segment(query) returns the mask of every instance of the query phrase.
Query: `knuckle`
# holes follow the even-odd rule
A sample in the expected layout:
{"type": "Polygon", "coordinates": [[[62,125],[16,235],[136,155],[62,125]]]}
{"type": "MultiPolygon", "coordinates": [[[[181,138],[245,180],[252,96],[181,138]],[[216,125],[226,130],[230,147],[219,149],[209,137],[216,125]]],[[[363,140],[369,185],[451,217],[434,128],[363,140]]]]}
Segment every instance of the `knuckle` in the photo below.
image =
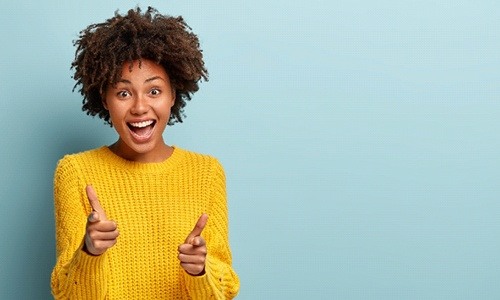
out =
{"type": "Polygon", "coordinates": [[[102,243],[99,241],[93,241],[93,248],[99,251],[102,250],[102,243]]]}
{"type": "Polygon", "coordinates": [[[96,240],[97,237],[97,233],[95,231],[91,230],[92,231],[89,231],[87,235],[88,235],[91,240],[96,240]]]}

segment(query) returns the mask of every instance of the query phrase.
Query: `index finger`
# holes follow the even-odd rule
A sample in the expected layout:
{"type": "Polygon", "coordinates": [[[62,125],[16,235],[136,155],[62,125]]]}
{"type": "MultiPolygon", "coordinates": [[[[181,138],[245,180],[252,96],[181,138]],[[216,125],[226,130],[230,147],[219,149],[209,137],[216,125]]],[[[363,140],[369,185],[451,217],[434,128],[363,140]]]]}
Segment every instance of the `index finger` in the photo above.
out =
{"type": "Polygon", "coordinates": [[[98,212],[101,221],[102,220],[106,220],[106,215],[98,199],[97,194],[91,185],[87,185],[86,188],[86,192],[89,203],[93,210],[94,211],[98,212]]]}
{"type": "Polygon", "coordinates": [[[195,226],[191,232],[188,236],[185,241],[186,244],[191,242],[196,236],[200,236],[202,232],[206,225],[208,219],[208,215],[204,213],[203,213],[198,220],[195,226]]]}

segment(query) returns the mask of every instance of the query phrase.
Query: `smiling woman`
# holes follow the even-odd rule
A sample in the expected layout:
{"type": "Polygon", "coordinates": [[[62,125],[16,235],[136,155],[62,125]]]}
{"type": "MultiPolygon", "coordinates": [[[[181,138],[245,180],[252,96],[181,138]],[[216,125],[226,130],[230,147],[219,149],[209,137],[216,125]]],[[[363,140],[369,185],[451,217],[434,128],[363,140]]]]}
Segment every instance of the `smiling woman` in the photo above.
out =
{"type": "Polygon", "coordinates": [[[139,8],[135,10],[129,10],[128,14],[123,16],[118,14],[103,24],[92,24],[82,31],[79,39],[74,43],[77,48],[77,54],[72,64],[75,71],[74,78],[77,82],[75,87],[80,86],[80,91],[83,97],[83,108],[88,114],[93,116],[97,115],[108,122],[110,117],[108,111],[104,109],[102,95],[110,84],[116,83],[121,80],[124,63],[128,63],[130,71],[134,60],[148,59],[160,65],[169,73],[172,86],[175,91],[175,102],[172,108],[169,123],[182,122],[183,109],[194,92],[199,91],[198,82],[202,79],[208,80],[208,73],[205,67],[197,36],[189,30],[189,26],[185,23],[182,17],[173,17],[161,15],[155,9],[150,8],[142,15],[139,8]]]}
{"type": "Polygon", "coordinates": [[[140,61],[136,60],[131,63],[124,63],[120,80],[116,83],[108,86],[102,104],[109,113],[111,122],[121,138],[109,148],[119,156],[130,160],[144,162],[160,162],[168,158],[172,152],[172,148],[166,145],[163,140],[163,132],[169,120],[171,109],[175,102],[175,93],[172,88],[169,77],[163,67],[149,60],[145,59],[140,61]]]}
{"type": "Polygon", "coordinates": [[[207,76],[197,38],[188,28],[182,19],[161,15],[150,7],[144,14],[138,8],[123,16],[117,14],[104,23],[92,25],[81,33],[74,63],[76,83],[84,97],[83,108],[89,115],[98,115],[115,128],[119,138],[114,144],[67,156],[60,160],[55,173],[54,191],[56,223],[57,261],[52,274],[52,292],[56,299],[229,299],[235,297],[239,289],[239,279],[233,269],[228,237],[228,221],[224,170],[215,158],[167,145],[162,136],[167,125],[182,121],[181,115],[186,102],[198,88],[198,81],[207,76]]]}

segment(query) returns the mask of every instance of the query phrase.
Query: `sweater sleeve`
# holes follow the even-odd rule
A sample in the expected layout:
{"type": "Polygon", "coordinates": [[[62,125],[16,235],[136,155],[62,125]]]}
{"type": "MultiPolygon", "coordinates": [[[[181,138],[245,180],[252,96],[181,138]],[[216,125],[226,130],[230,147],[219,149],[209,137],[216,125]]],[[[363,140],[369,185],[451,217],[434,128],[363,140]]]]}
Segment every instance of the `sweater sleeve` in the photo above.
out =
{"type": "Polygon", "coordinates": [[[226,189],[224,169],[216,159],[213,165],[212,179],[209,203],[209,219],[207,224],[205,237],[207,244],[207,255],[205,267],[205,274],[201,276],[192,276],[185,272],[184,275],[187,289],[192,299],[233,299],[238,293],[240,284],[239,279],[232,267],[232,258],[229,244],[228,233],[228,213],[226,197],[226,189]]]}
{"type": "Polygon", "coordinates": [[[90,211],[90,205],[86,203],[86,196],[84,192],[85,184],[79,176],[78,169],[72,164],[70,159],[66,158],[60,161],[55,171],[54,186],[54,195],[56,238],[56,248],[57,260],[51,276],[51,288],[55,299],[104,299],[106,292],[106,253],[100,256],[91,256],[82,250],[85,232],[87,216],[90,211]]]}

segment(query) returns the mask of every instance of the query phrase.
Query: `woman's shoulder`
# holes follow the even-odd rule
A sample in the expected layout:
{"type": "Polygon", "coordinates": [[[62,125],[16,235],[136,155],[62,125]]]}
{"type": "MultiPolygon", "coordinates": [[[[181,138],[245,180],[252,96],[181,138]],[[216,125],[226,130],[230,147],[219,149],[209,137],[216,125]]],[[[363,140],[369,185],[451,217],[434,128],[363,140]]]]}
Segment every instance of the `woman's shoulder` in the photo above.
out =
{"type": "Polygon", "coordinates": [[[80,180],[85,172],[83,170],[93,169],[92,167],[100,164],[98,157],[99,157],[99,153],[103,151],[102,148],[95,148],[97,149],[88,150],[77,153],[73,153],[64,155],[57,163],[54,176],[55,176],[55,181],[58,185],[64,182],[70,182],[73,180],[80,180]]]}
{"type": "Polygon", "coordinates": [[[102,146],[97,148],[92,149],[84,150],[80,152],[70,153],[64,155],[61,159],[62,160],[68,160],[85,158],[99,156],[106,152],[106,146],[102,146]]]}
{"type": "Polygon", "coordinates": [[[65,154],[58,162],[58,167],[69,165],[85,163],[92,162],[97,163],[100,157],[102,157],[106,151],[106,147],[104,146],[98,148],[87,150],[75,153],[65,154]]]}
{"type": "Polygon", "coordinates": [[[208,167],[212,168],[216,167],[217,168],[222,168],[220,161],[214,156],[210,154],[207,154],[184,149],[176,146],[174,146],[174,155],[176,155],[182,160],[186,163],[194,164],[200,166],[208,167]]]}

